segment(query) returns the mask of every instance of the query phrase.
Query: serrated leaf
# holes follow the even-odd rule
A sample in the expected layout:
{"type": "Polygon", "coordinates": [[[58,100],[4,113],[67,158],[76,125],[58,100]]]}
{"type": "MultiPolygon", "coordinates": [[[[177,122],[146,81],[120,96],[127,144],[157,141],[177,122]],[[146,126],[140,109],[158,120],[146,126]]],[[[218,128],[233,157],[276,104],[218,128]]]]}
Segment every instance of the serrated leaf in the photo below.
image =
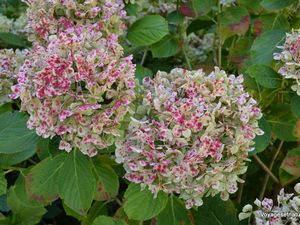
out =
{"type": "Polygon", "coordinates": [[[26,177],[26,189],[32,199],[40,202],[49,203],[53,201],[58,198],[58,175],[61,168],[63,164],[63,162],[67,156],[67,154],[63,153],[53,158],[48,158],[42,161],[33,167],[32,167],[30,171],[26,177]]]}
{"type": "Polygon", "coordinates": [[[163,58],[172,56],[176,54],[178,50],[178,45],[176,41],[171,35],[168,35],[163,38],[163,39],[151,46],[151,50],[153,57],[158,58],[163,58]]]}
{"type": "Polygon", "coordinates": [[[193,213],[196,220],[196,225],[204,225],[202,224],[209,225],[238,225],[238,220],[236,214],[236,210],[233,203],[230,200],[226,201],[222,201],[219,196],[217,196],[212,198],[210,197],[204,199],[204,202],[202,206],[197,209],[199,210],[193,213]]]}
{"type": "Polygon", "coordinates": [[[276,47],[279,46],[284,41],[285,37],[285,32],[281,30],[274,30],[270,31],[267,31],[263,33],[256,39],[255,40],[252,46],[250,52],[253,65],[254,64],[263,64],[268,65],[272,62],[273,58],[273,53],[278,52],[281,50],[276,47]]]}
{"type": "Polygon", "coordinates": [[[10,209],[12,210],[15,223],[13,224],[24,225],[34,225],[38,224],[42,217],[45,213],[46,211],[43,206],[42,204],[35,202],[30,200],[26,193],[25,188],[25,182],[24,178],[22,174],[20,174],[14,186],[11,187],[8,192],[7,202],[10,209]]]}
{"type": "Polygon", "coordinates": [[[118,193],[119,187],[119,180],[117,175],[111,166],[107,164],[104,164],[98,161],[94,161],[94,166],[97,178],[98,187],[96,190],[96,199],[99,200],[108,200],[115,197],[118,193]]]}
{"type": "Polygon", "coordinates": [[[35,149],[38,137],[35,133],[35,131],[31,131],[27,129],[26,124],[28,117],[25,113],[13,112],[15,113],[8,112],[0,115],[0,153],[6,153],[6,154],[23,152],[29,149],[35,149]]]}
{"type": "Polygon", "coordinates": [[[144,221],[156,216],[157,215],[165,208],[168,200],[168,195],[160,191],[155,199],[154,196],[148,189],[141,190],[141,188],[139,184],[135,184],[131,183],[128,187],[125,193],[124,198],[125,196],[124,210],[127,215],[129,219],[139,220],[144,221]]]}
{"type": "Polygon", "coordinates": [[[298,1],[296,0],[283,0],[285,1],[281,0],[263,0],[261,3],[262,7],[263,7],[268,10],[278,10],[286,7],[289,6],[294,3],[298,1]]]}
{"type": "Polygon", "coordinates": [[[73,210],[81,215],[85,215],[90,206],[91,205],[96,187],[96,181],[94,175],[92,171],[92,166],[91,161],[88,157],[84,155],[78,150],[74,150],[68,154],[64,161],[59,173],[58,178],[58,188],[60,196],[63,200],[66,205],[73,210]]]}
{"type": "Polygon", "coordinates": [[[280,87],[281,83],[281,79],[282,80],[279,74],[274,71],[271,67],[264,65],[254,64],[247,69],[247,75],[248,73],[251,77],[255,78],[256,82],[262,86],[268,88],[276,88],[280,87]]]}
{"type": "Polygon", "coordinates": [[[176,197],[172,196],[174,197],[169,198],[168,204],[167,205],[163,211],[157,216],[156,221],[156,225],[190,225],[192,224],[189,218],[187,209],[185,207],[181,200],[180,200],[176,197]]]}
{"type": "Polygon", "coordinates": [[[130,42],[137,47],[138,46],[149,46],[157,42],[163,38],[163,37],[169,33],[167,21],[162,17],[158,15],[148,15],[138,20],[129,28],[128,32],[127,37],[130,42]]]}
{"type": "Polygon", "coordinates": [[[33,148],[21,152],[9,154],[0,154],[0,164],[6,166],[16,165],[17,164],[23,161],[28,159],[34,155],[37,149],[33,148]]]}
{"type": "Polygon", "coordinates": [[[106,216],[100,216],[96,218],[92,225],[127,225],[127,223],[125,221],[106,216]]]}

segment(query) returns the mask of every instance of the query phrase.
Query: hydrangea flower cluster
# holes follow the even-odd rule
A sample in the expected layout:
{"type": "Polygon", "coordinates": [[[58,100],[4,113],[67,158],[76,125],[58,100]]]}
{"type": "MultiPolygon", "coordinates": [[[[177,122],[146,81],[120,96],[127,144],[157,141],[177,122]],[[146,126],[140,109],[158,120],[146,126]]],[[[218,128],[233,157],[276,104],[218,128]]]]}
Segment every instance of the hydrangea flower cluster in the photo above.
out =
{"type": "Polygon", "coordinates": [[[25,36],[27,32],[26,28],[27,22],[27,18],[26,14],[22,14],[16,19],[11,19],[0,13],[0,32],[8,32],[13,33],[19,35],[23,35],[25,36]]]}
{"type": "Polygon", "coordinates": [[[282,49],[282,52],[278,53],[274,53],[274,59],[277,60],[281,60],[284,64],[279,70],[278,72],[283,76],[288,79],[293,79],[294,81],[292,87],[291,87],[293,91],[295,91],[300,97],[300,30],[296,31],[291,32],[293,33],[288,33],[286,36],[286,40],[283,46],[279,46],[278,48],[282,49]]]}
{"type": "Polygon", "coordinates": [[[260,202],[257,198],[254,204],[259,208],[253,212],[253,207],[249,204],[243,207],[242,211],[239,215],[239,220],[247,219],[247,217],[250,221],[252,214],[255,218],[256,225],[283,225],[287,224],[296,225],[300,224],[300,182],[294,188],[297,194],[298,195],[284,193],[284,189],[282,189],[277,197],[278,204],[275,206],[272,199],[265,198],[260,202]]]}
{"type": "Polygon", "coordinates": [[[31,115],[27,123],[28,128],[36,130],[37,134],[45,138],[51,138],[57,135],[61,136],[59,149],[69,151],[75,148],[90,156],[96,155],[98,150],[105,148],[113,144],[116,137],[120,136],[121,132],[119,128],[124,116],[129,112],[130,104],[135,98],[135,82],[134,77],[135,67],[132,63],[132,56],[122,58],[123,49],[118,42],[118,35],[123,24],[121,19],[125,13],[122,9],[123,5],[119,0],[87,1],[81,2],[70,0],[61,1],[51,0],[30,0],[28,14],[30,21],[29,26],[37,32],[33,46],[18,74],[18,83],[12,87],[13,93],[12,98],[21,97],[21,110],[26,111],[31,115]]]}
{"type": "Polygon", "coordinates": [[[186,207],[200,206],[204,195],[215,195],[220,193],[223,200],[229,199],[229,193],[237,192],[237,182],[244,182],[238,176],[246,172],[246,164],[248,153],[252,148],[253,140],[256,135],[260,135],[264,132],[258,128],[258,120],[262,115],[260,110],[256,105],[256,101],[250,97],[243,87],[243,76],[228,75],[223,71],[216,67],[214,71],[207,75],[200,70],[192,71],[177,68],[168,73],[159,71],[154,80],[145,77],[144,84],[145,96],[137,109],[137,113],[132,120],[126,133],[125,140],[117,143],[116,156],[116,162],[123,163],[126,171],[125,178],[134,183],[140,183],[143,187],[148,186],[152,192],[156,193],[161,190],[167,193],[177,193],[186,203],[186,207]]]}
{"type": "Polygon", "coordinates": [[[123,21],[126,17],[126,13],[124,10],[124,5],[122,0],[88,0],[84,1],[70,0],[25,0],[29,6],[27,10],[27,14],[29,22],[29,29],[31,33],[29,40],[32,41],[41,38],[47,41],[49,36],[56,34],[58,30],[62,30],[62,27],[71,27],[76,24],[79,25],[94,24],[101,29],[102,37],[113,33],[117,35],[121,34],[125,27],[123,21]]]}
{"type": "Polygon", "coordinates": [[[0,51],[0,106],[5,103],[10,101],[9,95],[11,94],[11,87],[16,81],[16,76],[18,72],[18,70],[25,60],[26,54],[28,54],[28,50],[15,50],[15,51],[11,49],[3,49],[1,50],[0,51]]]}

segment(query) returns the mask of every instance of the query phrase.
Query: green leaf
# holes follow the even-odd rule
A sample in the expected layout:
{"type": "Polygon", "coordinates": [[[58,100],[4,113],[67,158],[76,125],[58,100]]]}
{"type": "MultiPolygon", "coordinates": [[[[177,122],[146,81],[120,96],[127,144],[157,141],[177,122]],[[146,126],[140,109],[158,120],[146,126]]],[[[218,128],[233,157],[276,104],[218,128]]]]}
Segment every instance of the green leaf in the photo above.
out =
{"type": "Polygon", "coordinates": [[[269,13],[271,14],[266,14],[262,15],[257,18],[254,19],[252,28],[252,32],[257,36],[258,36],[263,32],[270,30],[280,30],[289,31],[290,29],[290,25],[288,21],[285,16],[280,14],[274,13],[269,13]]]}
{"type": "Polygon", "coordinates": [[[58,175],[61,168],[63,164],[63,162],[67,156],[67,154],[63,153],[53,158],[48,158],[42,161],[33,167],[32,167],[30,171],[26,177],[26,189],[30,196],[33,200],[42,202],[49,203],[53,201],[58,198],[58,175]]]}
{"type": "Polygon", "coordinates": [[[96,193],[96,199],[99,200],[108,200],[115,197],[118,193],[119,189],[119,181],[118,177],[116,173],[110,165],[101,163],[102,162],[96,161],[95,160],[94,165],[94,166],[97,178],[98,188],[95,193],[96,193]]]}
{"type": "Polygon", "coordinates": [[[61,168],[59,172],[58,179],[58,187],[60,196],[63,200],[66,205],[73,210],[81,215],[85,215],[90,206],[91,205],[96,187],[96,181],[92,169],[92,165],[91,161],[88,157],[84,155],[78,150],[73,150],[65,159],[61,168]]]}
{"type": "Polygon", "coordinates": [[[205,198],[204,201],[203,206],[199,207],[198,210],[193,213],[196,221],[196,225],[238,225],[238,220],[236,214],[236,210],[233,203],[229,200],[230,201],[222,201],[219,196],[218,196],[211,198],[212,197],[205,198]]]}
{"type": "Polygon", "coordinates": [[[281,79],[282,80],[279,74],[274,71],[271,67],[264,65],[255,64],[251,66],[250,66],[246,72],[252,77],[255,78],[256,82],[262,86],[268,88],[276,88],[280,87],[281,83],[281,79]]]}
{"type": "Polygon", "coordinates": [[[262,9],[261,8],[260,2],[263,0],[250,0],[252,1],[246,0],[237,0],[238,4],[238,5],[243,6],[249,9],[249,11],[258,12],[262,9]]]}
{"type": "Polygon", "coordinates": [[[261,3],[261,4],[265,9],[270,10],[278,10],[286,7],[298,1],[296,0],[263,0],[261,3]]]}
{"type": "Polygon", "coordinates": [[[128,39],[133,45],[138,46],[149,46],[157,42],[163,38],[163,37],[169,33],[167,21],[162,17],[158,15],[148,15],[138,20],[129,28],[127,36],[128,39]]]}
{"type": "Polygon", "coordinates": [[[35,149],[38,137],[35,133],[35,131],[31,131],[27,129],[26,124],[28,117],[25,113],[14,112],[14,113],[8,112],[0,115],[0,153],[16,153],[25,151],[29,149],[35,149]]]}
{"type": "Polygon", "coordinates": [[[0,175],[0,196],[6,194],[7,188],[7,181],[5,177],[3,172],[1,172],[0,175]]]}
{"type": "Polygon", "coordinates": [[[167,21],[171,24],[176,24],[174,25],[182,24],[184,21],[184,16],[177,11],[174,11],[167,15],[167,21]]]}
{"type": "Polygon", "coordinates": [[[125,212],[129,218],[130,219],[132,219],[144,221],[156,216],[157,215],[165,208],[168,200],[168,195],[160,191],[155,199],[154,196],[148,189],[141,190],[141,188],[139,184],[135,184],[131,183],[128,187],[126,191],[124,196],[126,200],[124,204],[124,208],[125,212]]]}
{"type": "Polygon", "coordinates": [[[158,215],[156,221],[156,225],[190,225],[193,223],[191,223],[189,218],[187,209],[186,209],[181,200],[180,200],[174,196],[169,199],[169,200],[167,205],[163,211],[158,215]]]}
{"type": "Polygon", "coordinates": [[[272,62],[273,58],[273,53],[278,52],[281,50],[276,47],[278,46],[284,41],[285,37],[285,32],[281,30],[273,30],[271,31],[267,31],[263,33],[256,39],[255,40],[251,48],[251,52],[250,52],[253,65],[254,64],[264,64],[268,65],[272,62]]]}
{"type": "Polygon", "coordinates": [[[296,94],[292,97],[291,102],[291,110],[294,115],[299,119],[300,119],[300,96],[299,96],[296,94]]]}
{"type": "Polygon", "coordinates": [[[280,172],[280,178],[282,183],[285,184],[286,184],[300,177],[300,148],[297,148],[290,150],[287,154],[280,167],[280,170],[284,170],[280,172]]]}
{"type": "Polygon", "coordinates": [[[43,206],[42,204],[30,200],[26,193],[25,186],[25,182],[24,178],[22,174],[20,174],[14,186],[11,187],[8,192],[7,202],[10,209],[12,210],[13,214],[13,220],[16,222],[13,224],[24,225],[34,225],[38,224],[42,217],[45,213],[46,211],[43,206]]]}
{"type": "Polygon", "coordinates": [[[30,149],[28,149],[22,152],[15,153],[9,154],[0,154],[0,164],[6,166],[16,165],[17,164],[23,161],[28,159],[34,155],[36,151],[35,147],[30,149]]]}
{"type": "Polygon", "coordinates": [[[139,81],[141,84],[143,80],[145,77],[153,77],[153,72],[149,69],[145,67],[140,66],[142,65],[138,65],[136,67],[135,76],[139,81]]]}
{"type": "Polygon", "coordinates": [[[296,141],[297,139],[294,134],[294,130],[296,123],[296,121],[294,120],[289,120],[281,119],[283,120],[273,121],[272,124],[272,129],[277,138],[284,141],[296,141]]]}
{"type": "Polygon", "coordinates": [[[151,50],[153,57],[158,58],[163,58],[172,56],[176,54],[178,50],[178,45],[176,41],[171,35],[167,35],[160,41],[151,46],[151,50]]]}
{"type": "Polygon", "coordinates": [[[96,218],[92,225],[127,225],[125,221],[106,216],[100,216],[96,218]]]}
{"type": "Polygon", "coordinates": [[[216,0],[191,0],[192,7],[194,10],[197,16],[202,16],[206,14],[212,10],[213,6],[217,5],[216,4],[216,0]]]}
{"type": "Polygon", "coordinates": [[[250,16],[246,8],[236,6],[238,7],[230,7],[225,9],[220,15],[221,28],[222,36],[222,43],[227,38],[236,34],[241,35],[245,34],[249,28],[250,22],[250,16]]]}
{"type": "Polygon", "coordinates": [[[271,140],[272,132],[271,127],[267,121],[263,116],[258,122],[260,129],[262,129],[264,132],[264,134],[259,136],[256,136],[254,140],[255,144],[254,146],[255,148],[255,153],[259,153],[265,150],[268,146],[271,140]]]}
{"type": "Polygon", "coordinates": [[[12,33],[2,32],[0,32],[0,44],[4,45],[6,47],[25,47],[26,45],[26,40],[12,33]]]}
{"type": "Polygon", "coordinates": [[[0,106],[0,114],[1,114],[12,111],[12,104],[11,103],[7,103],[0,106]]]}
{"type": "Polygon", "coordinates": [[[235,45],[230,48],[229,53],[229,60],[239,68],[244,68],[247,60],[250,58],[249,49],[252,45],[253,41],[253,38],[249,37],[243,37],[245,38],[241,38],[235,45]]]}

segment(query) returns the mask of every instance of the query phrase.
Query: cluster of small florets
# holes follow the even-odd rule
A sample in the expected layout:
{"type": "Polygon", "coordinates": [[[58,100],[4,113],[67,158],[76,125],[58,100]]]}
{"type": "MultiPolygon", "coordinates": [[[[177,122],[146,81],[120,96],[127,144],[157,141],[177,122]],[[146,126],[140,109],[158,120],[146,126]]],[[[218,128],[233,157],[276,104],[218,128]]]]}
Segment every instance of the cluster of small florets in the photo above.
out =
{"type": "Polygon", "coordinates": [[[26,54],[28,53],[27,50],[22,50],[24,51],[18,50],[7,49],[3,49],[1,50],[0,51],[0,105],[10,101],[9,95],[11,94],[11,87],[16,81],[16,76],[18,72],[18,70],[25,60],[26,54]]]}
{"type": "Polygon", "coordinates": [[[124,10],[124,5],[122,0],[90,0],[86,1],[68,0],[26,0],[29,7],[27,11],[29,22],[29,29],[32,33],[29,39],[32,41],[41,38],[47,40],[50,35],[56,34],[59,29],[60,31],[62,26],[69,27],[79,24],[83,25],[88,24],[96,24],[101,28],[101,32],[104,36],[111,33],[120,34],[124,31],[125,26],[122,20],[126,17],[126,13],[124,10]]]}
{"type": "Polygon", "coordinates": [[[205,34],[202,38],[198,35],[193,32],[192,31],[185,39],[185,40],[187,55],[192,64],[195,64],[204,62],[207,58],[208,54],[212,51],[214,42],[214,35],[213,33],[209,33],[205,34]]]}
{"type": "MultiPolygon", "coordinates": [[[[177,2],[177,0],[127,0],[126,3],[136,4],[137,6],[138,14],[143,13],[152,13],[161,14],[159,13],[165,14],[169,13],[175,10],[176,10],[177,2]]],[[[183,1],[179,1],[180,4],[183,1]]]]}
{"type": "Polygon", "coordinates": [[[121,10],[123,5],[118,1],[85,1],[81,5],[75,1],[63,1],[38,0],[29,2],[29,8],[28,13],[31,20],[30,27],[37,31],[38,35],[24,63],[21,67],[18,74],[18,83],[12,87],[13,91],[12,98],[21,97],[21,110],[26,111],[31,115],[27,123],[28,128],[36,130],[37,134],[45,138],[51,138],[57,135],[61,136],[59,149],[70,151],[74,148],[78,148],[82,152],[90,156],[96,155],[98,149],[103,149],[113,144],[116,137],[121,135],[120,126],[121,122],[130,109],[130,104],[135,97],[134,89],[135,85],[134,75],[135,67],[132,63],[132,56],[122,58],[123,49],[118,42],[118,36],[119,28],[115,34],[116,27],[110,30],[108,25],[112,20],[119,21],[124,12],[121,10]],[[37,15],[30,15],[33,11],[37,15]],[[81,15],[81,11],[88,14],[81,15]],[[36,17],[39,13],[40,18],[36,17]]]}
{"type": "Polygon", "coordinates": [[[11,19],[0,13],[0,32],[8,32],[13,33],[19,35],[26,35],[27,31],[26,28],[27,22],[27,18],[26,14],[21,14],[20,17],[19,17],[15,19],[11,19]]]}
{"type": "Polygon", "coordinates": [[[288,33],[286,36],[286,40],[283,46],[279,46],[279,48],[283,49],[281,53],[274,53],[274,59],[277,60],[281,60],[284,64],[279,70],[278,72],[283,76],[288,79],[293,79],[294,81],[292,87],[291,87],[293,91],[295,91],[300,97],[300,30],[296,31],[291,32],[293,33],[288,33]]]}
{"type": "Polygon", "coordinates": [[[229,194],[237,191],[237,182],[243,182],[238,176],[246,172],[246,164],[248,153],[252,148],[253,140],[256,134],[260,135],[264,132],[259,129],[257,120],[262,116],[261,112],[256,103],[243,88],[243,75],[236,77],[232,75],[227,76],[225,72],[217,68],[207,76],[200,70],[194,72],[176,68],[169,73],[158,72],[154,80],[145,77],[144,83],[145,95],[139,107],[135,116],[130,124],[123,142],[117,143],[116,156],[116,162],[123,163],[126,171],[126,177],[129,181],[147,186],[154,194],[161,190],[168,193],[177,193],[186,203],[186,208],[202,205],[202,196],[221,194],[221,198],[225,200],[229,199],[229,194]]]}
{"type": "Polygon", "coordinates": [[[277,197],[277,205],[274,204],[272,199],[265,198],[261,201],[257,199],[254,203],[258,208],[257,210],[253,211],[253,207],[249,204],[243,207],[242,211],[239,215],[239,219],[242,220],[247,219],[251,220],[251,216],[254,215],[256,225],[283,225],[287,224],[296,225],[300,224],[300,183],[297,183],[294,189],[298,195],[284,193],[284,189],[282,189],[277,197]]]}

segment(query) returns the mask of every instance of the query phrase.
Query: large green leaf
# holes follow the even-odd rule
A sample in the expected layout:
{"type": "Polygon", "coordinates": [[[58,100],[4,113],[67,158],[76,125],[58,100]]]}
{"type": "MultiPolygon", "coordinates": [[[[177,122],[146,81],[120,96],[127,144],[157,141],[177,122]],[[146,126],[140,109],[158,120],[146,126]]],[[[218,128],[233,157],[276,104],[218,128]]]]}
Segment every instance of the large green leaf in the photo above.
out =
{"type": "Polygon", "coordinates": [[[148,189],[141,190],[141,188],[139,184],[135,184],[131,183],[128,187],[126,191],[124,196],[126,200],[125,199],[124,208],[125,212],[130,219],[140,220],[142,221],[147,220],[159,214],[166,206],[168,199],[168,195],[162,192],[159,192],[155,199],[154,196],[148,189]]]}
{"type": "Polygon", "coordinates": [[[25,160],[30,158],[31,157],[35,154],[36,150],[35,148],[31,148],[21,152],[9,154],[0,154],[0,164],[6,166],[16,165],[17,164],[25,160]]]}
{"type": "Polygon", "coordinates": [[[300,119],[300,96],[299,96],[296,94],[292,97],[291,102],[291,110],[294,115],[299,119],[300,119]]]}
{"type": "Polygon", "coordinates": [[[153,44],[157,42],[163,38],[163,37],[169,33],[167,21],[162,17],[158,15],[148,15],[138,20],[129,28],[127,36],[128,39],[133,45],[138,46],[148,46],[153,44]]]}
{"type": "Polygon", "coordinates": [[[25,186],[25,182],[24,178],[22,174],[20,174],[15,185],[10,188],[8,192],[7,202],[9,207],[12,211],[13,213],[12,217],[13,217],[14,224],[23,225],[34,225],[38,224],[46,210],[44,208],[42,204],[30,200],[26,193],[25,186]]]}
{"type": "Polygon", "coordinates": [[[101,200],[108,200],[115,197],[118,193],[119,187],[119,180],[117,175],[113,168],[110,165],[102,163],[98,161],[94,161],[94,166],[97,178],[98,186],[96,190],[96,199],[101,200]]]}
{"type": "Polygon", "coordinates": [[[266,149],[269,144],[271,140],[271,138],[272,132],[271,127],[267,121],[263,116],[259,121],[259,126],[264,132],[264,134],[262,135],[256,136],[254,140],[255,144],[254,146],[255,148],[255,153],[257,153],[261,152],[266,149]]]}
{"type": "Polygon", "coordinates": [[[204,200],[203,206],[199,207],[198,211],[194,212],[194,216],[196,220],[196,225],[238,225],[238,220],[236,214],[236,210],[233,203],[229,200],[230,201],[222,201],[219,196],[215,196],[217,197],[211,198],[212,197],[206,198],[204,200]]]}
{"type": "Polygon", "coordinates": [[[174,197],[169,198],[168,204],[167,205],[163,211],[157,216],[156,225],[190,225],[192,224],[189,218],[187,209],[184,206],[181,200],[180,200],[176,197],[172,196],[174,197]]]}
{"type": "Polygon", "coordinates": [[[273,53],[278,52],[281,50],[276,47],[278,46],[284,41],[285,37],[285,32],[281,30],[273,30],[271,31],[267,31],[261,34],[254,42],[251,48],[251,55],[252,63],[255,64],[265,64],[267,65],[271,63],[273,59],[273,53]]]}
{"type": "Polygon", "coordinates": [[[60,170],[67,155],[66,153],[63,153],[53,158],[50,157],[42,161],[33,167],[32,167],[30,171],[26,177],[26,189],[32,199],[43,202],[49,203],[55,200],[58,196],[58,175],[60,170]]]}
{"type": "Polygon", "coordinates": [[[284,8],[298,1],[296,0],[263,0],[261,3],[261,4],[265,9],[272,10],[276,10],[284,8]]]}
{"type": "Polygon", "coordinates": [[[58,175],[58,187],[60,196],[63,200],[66,205],[73,210],[81,215],[85,215],[90,206],[92,202],[96,186],[96,181],[92,169],[92,165],[91,161],[88,157],[83,155],[79,150],[73,150],[65,159],[61,168],[58,175]]]}
{"type": "Polygon", "coordinates": [[[281,83],[281,79],[282,80],[279,74],[274,71],[271,67],[264,65],[254,64],[247,69],[247,74],[248,74],[255,79],[257,83],[264,87],[269,88],[276,88],[280,87],[281,83]]]}
{"type": "Polygon", "coordinates": [[[297,139],[297,137],[295,135],[294,130],[296,125],[296,121],[294,120],[289,120],[281,119],[283,120],[273,121],[272,122],[272,129],[278,139],[285,141],[296,141],[297,139]]]}
{"type": "Polygon", "coordinates": [[[127,225],[125,221],[106,216],[100,216],[96,218],[92,225],[127,225]]]}
{"type": "Polygon", "coordinates": [[[8,112],[0,115],[0,153],[4,153],[8,154],[11,153],[16,153],[25,151],[29,149],[35,149],[38,137],[35,133],[35,131],[31,131],[27,129],[26,124],[28,117],[25,113],[13,112],[15,113],[8,112]]]}
{"type": "Polygon", "coordinates": [[[221,29],[222,37],[222,41],[231,36],[237,34],[242,35],[246,33],[249,28],[250,22],[250,17],[248,12],[246,8],[242,7],[232,7],[228,8],[220,14],[221,29]]]}
{"type": "Polygon", "coordinates": [[[281,182],[284,186],[285,185],[295,180],[300,177],[300,148],[297,148],[290,150],[287,154],[285,158],[282,162],[279,173],[281,182]]]}
{"type": "Polygon", "coordinates": [[[168,35],[163,38],[163,39],[151,46],[151,50],[153,57],[160,58],[168,57],[172,56],[176,54],[178,50],[178,45],[176,41],[171,35],[168,35]]]}
{"type": "Polygon", "coordinates": [[[5,177],[3,172],[1,170],[0,173],[0,196],[4,194],[6,194],[7,186],[7,181],[5,177]]]}

